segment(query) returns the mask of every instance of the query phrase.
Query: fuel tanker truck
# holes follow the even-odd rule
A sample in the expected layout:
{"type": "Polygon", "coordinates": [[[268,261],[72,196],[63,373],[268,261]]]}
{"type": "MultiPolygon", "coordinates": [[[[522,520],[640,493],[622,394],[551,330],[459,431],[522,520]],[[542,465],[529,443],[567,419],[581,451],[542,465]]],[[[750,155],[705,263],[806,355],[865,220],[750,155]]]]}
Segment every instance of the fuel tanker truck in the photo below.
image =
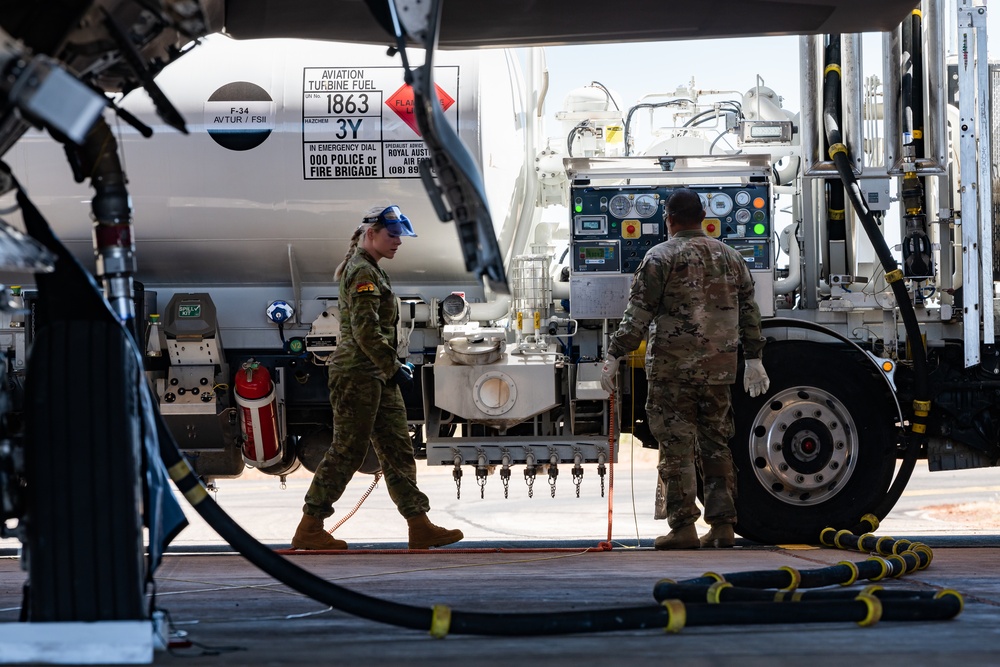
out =
{"type": "MultiPolygon", "coordinates": [[[[332,275],[366,209],[395,203],[417,231],[387,268],[399,298],[398,355],[416,368],[414,385],[404,391],[415,453],[430,466],[450,466],[457,484],[498,480],[506,496],[512,477],[531,496],[535,480],[566,493],[587,474],[604,477],[624,433],[656,448],[645,422],[646,379],[641,350],[623,366],[614,400],[600,387],[601,361],[626,305],[632,276],[650,248],[665,240],[664,204],[674,189],[687,186],[700,194],[706,211],[705,232],[740,251],[751,271],[768,341],[763,357],[771,388],[758,398],[733,390],[740,535],[759,541],[815,541],[823,527],[852,528],[866,512],[885,516],[920,459],[933,471],[995,466],[1000,460],[1000,351],[995,342],[994,132],[1000,125],[1000,103],[991,96],[997,74],[985,56],[985,5],[927,0],[898,27],[874,42],[881,70],[866,71],[860,33],[799,37],[800,109],[785,109],[780,95],[747,72],[746,93],[721,93],[691,85],[628,103],[597,82],[573,91],[565,100],[546,100],[544,57],[539,50],[440,50],[433,65],[436,101],[480,169],[507,282],[483,282],[463,259],[454,225],[440,223],[420,167],[428,156],[399,57],[379,46],[284,39],[238,40],[212,34],[159,73],[155,82],[186,122],[186,135],[157,120],[150,95],[136,90],[116,103],[154,130],[150,138],[110,115],[135,216],[135,309],[147,377],[170,431],[203,481],[237,477],[250,467],[281,478],[302,466],[313,471],[334,437],[326,367],[340,339],[338,289],[332,275]],[[560,123],[554,137],[541,128],[543,103],[560,123]],[[954,21],[958,50],[945,37],[948,16],[954,21]]],[[[102,270],[89,226],[93,191],[74,179],[60,146],[42,132],[28,132],[4,157],[62,242],[87,268],[102,270]]],[[[0,323],[13,388],[31,371],[33,279],[21,276],[0,323]]]]}

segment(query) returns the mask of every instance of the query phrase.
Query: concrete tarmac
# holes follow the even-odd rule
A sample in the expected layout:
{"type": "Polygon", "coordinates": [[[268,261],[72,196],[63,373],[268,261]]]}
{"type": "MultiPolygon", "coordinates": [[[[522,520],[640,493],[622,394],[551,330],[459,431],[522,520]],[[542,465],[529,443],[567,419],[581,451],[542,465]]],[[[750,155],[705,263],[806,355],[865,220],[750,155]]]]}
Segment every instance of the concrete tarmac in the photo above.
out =
{"type": "MultiPolygon", "coordinates": [[[[290,589],[236,554],[197,517],[175,542],[157,573],[155,606],[169,618],[170,648],[154,655],[156,665],[577,665],[599,662],[608,664],[757,665],[835,665],[863,661],[886,665],[993,665],[1000,657],[1000,536],[995,469],[975,473],[918,473],[877,534],[923,542],[933,549],[934,559],[929,568],[878,583],[888,588],[921,591],[956,590],[964,596],[965,608],[953,620],[883,621],[867,628],[850,621],[772,624],[763,610],[751,624],[688,627],[672,634],[653,629],[543,636],[493,636],[453,634],[437,640],[426,632],[351,614],[290,589]]],[[[513,479],[506,500],[496,475],[489,479],[481,497],[473,475],[466,475],[459,500],[450,469],[420,470],[420,485],[432,499],[432,521],[465,530],[467,539],[450,547],[424,552],[405,551],[405,526],[380,485],[336,535],[352,544],[348,552],[329,554],[286,551],[310,474],[293,474],[282,491],[276,479],[257,477],[220,481],[219,502],[252,534],[294,564],[345,590],[427,611],[435,605],[448,605],[455,613],[492,612],[518,619],[528,612],[549,614],[656,605],[652,592],[657,580],[791,567],[801,571],[866,560],[869,554],[801,545],[766,546],[739,539],[735,549],[655,552],[651,540],[668,529],[663,521],[652,521],[652,472],[645,451],[622,457],[616,469],[612,550],[587,551],[607,539],[607,497],[601,499],[594,470],[588,470],[578,499],[566,469],[553,498],[545,477],[537,478],[534,499],[528,499],[524,479],[513,479]]],[[[7,539],[0,560],[0,623],[16,622],[25,575],[7,539]]],[[[342,518],[367,488],[372,478],[359,474],[327,526],[342,518]]]]}

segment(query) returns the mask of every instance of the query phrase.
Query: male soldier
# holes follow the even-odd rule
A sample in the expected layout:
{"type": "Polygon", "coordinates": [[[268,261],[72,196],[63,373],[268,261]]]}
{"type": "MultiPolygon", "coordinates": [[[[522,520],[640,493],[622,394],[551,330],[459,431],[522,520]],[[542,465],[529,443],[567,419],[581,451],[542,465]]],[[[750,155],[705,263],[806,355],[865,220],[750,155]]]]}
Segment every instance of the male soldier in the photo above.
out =
{"type": "Polygon", "coordinates": [[[670,239],[649,250],[636,272],[624,316],[609,344],[602,375],[602,387],[611,394],[617,377],[619,358],[638,347],[648,331],[646,369],[649,386],[646,407],[650,430],[659,442],[659,477],[665,488],[669,534],[655,539],[656,550],[733,546],[736,519],[734,467],[728,441],[734,434],[730,388],[736,377],[738,344],[742,341],[746,362],[744,388],[754,397],[766,392],[770,384],[760,359],[765,341],[761,335],[759,308],[754,300],[754,283],[743,259],[735,250],[703,233],[702,224],[705,214],[698,194],[689,189],[677,189],[668,200],[664,214],[670,239]],[[703,477],[705,517],[712,529],[700,541],[694,524],[701,514],[696,504],[697,481],[696,456],[700,458],[703,477]]]}

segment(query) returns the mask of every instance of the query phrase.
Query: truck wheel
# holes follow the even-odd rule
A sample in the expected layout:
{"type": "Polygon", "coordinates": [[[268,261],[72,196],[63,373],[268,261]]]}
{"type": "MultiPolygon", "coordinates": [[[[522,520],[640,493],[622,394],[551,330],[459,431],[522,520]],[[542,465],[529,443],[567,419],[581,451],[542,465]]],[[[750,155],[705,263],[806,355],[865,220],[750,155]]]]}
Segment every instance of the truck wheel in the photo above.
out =
{"type": "Polygon", "coordinates": [[[764,364],[771,382],[767,395],[751,399],[743,390],[742,367],[733,392],[736,434],[730,444],[737,469],[737,532],[744,537],[766,543],[792,542],[817,543],[822,529],[829,526],[839,529],[852,527],[883,498],[891,482],[895,461],[895,409],[884,383],[871,363],[851,347],[805,341],[776,341],[765,347],[764,364]]]}

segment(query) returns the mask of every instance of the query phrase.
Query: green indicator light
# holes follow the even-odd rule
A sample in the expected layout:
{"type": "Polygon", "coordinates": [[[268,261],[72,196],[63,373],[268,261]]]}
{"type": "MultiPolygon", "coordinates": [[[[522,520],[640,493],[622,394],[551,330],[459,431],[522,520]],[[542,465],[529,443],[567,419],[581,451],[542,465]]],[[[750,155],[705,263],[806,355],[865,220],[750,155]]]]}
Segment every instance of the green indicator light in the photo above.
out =
{"type": "Polygon", "coordinates": [[[578,213],[582,212],[583,209],[582,204],[577,203],[575,207],[575,212],[578,213]]]}
{"type": "Polygon", "coordinates": [[[611,225],[612,228],[616,228],[618,225],[618,223],[616,222],[612,222],[611,225]]]}
{"type": "Polygon", "coordinates": [[[574,203],[575,212],[578,213],[582,212],[583,208],[582,202],[582,198],[579,197],[575,198],[574,203]]]}
{"type": "Polygon", "coordinates": [[[754,225],[753,229],[755,234],[759,235],[763,235],[766,229],[764,224],[759,223],[754,225]]]}

